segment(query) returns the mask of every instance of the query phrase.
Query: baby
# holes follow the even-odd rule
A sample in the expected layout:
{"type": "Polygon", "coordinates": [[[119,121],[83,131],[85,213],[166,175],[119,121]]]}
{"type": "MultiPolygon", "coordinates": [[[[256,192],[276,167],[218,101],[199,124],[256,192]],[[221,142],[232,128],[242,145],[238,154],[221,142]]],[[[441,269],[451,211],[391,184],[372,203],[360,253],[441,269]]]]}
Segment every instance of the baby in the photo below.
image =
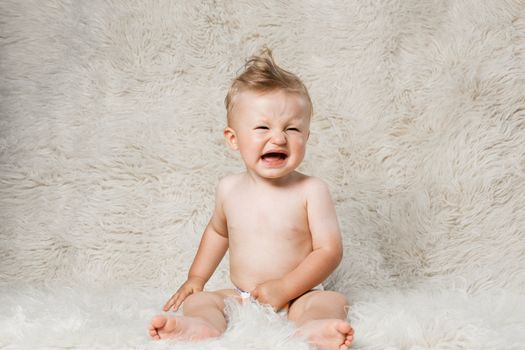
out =
{"type": "Polygon", "coordinates": [[[234,150],[238,150],[246,166],[246,172],[225,177],[217,186],[214,212],[204,232],[186,281],[164,306],[164,311],[176,310],[183,304],[183,317],[156,316],[150,323],[149,334],[154,339],[200,340],[221,335],[227,327],[224,311],[224,298],[253,299],[286,313],[288,318],[297,325],[296,335],[304,338],[319,349],[347,349],[353,341],[353,330],[347,319],[348,302],[345,296],[335,291],[324,291],[321,284],[338,265],[342,257],[342,241],[335,210],[326,184],[317,178],[304,175],[296,171],[304,157],[313,107],[307,89],[298,77],[276,65],[269,49],[247,61],[244,72],[234,80],[225,101],[228,125],[223,132],[226,142],[234,150]],[[231,289],[203,292],[204,287],[229,248],[231,289]]]}

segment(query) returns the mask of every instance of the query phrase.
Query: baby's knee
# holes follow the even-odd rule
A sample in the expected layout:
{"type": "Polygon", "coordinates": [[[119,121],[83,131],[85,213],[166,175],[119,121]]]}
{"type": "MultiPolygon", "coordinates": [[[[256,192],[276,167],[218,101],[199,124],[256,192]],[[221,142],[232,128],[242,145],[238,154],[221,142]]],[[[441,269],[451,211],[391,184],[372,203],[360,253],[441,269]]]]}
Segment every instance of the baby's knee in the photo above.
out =
{"type": "Polygon", "coordinates": [[[207,303],[210,298],[209,292],[198,292],[191,294],[185,298],[183,306],[185,307],[189,307],[200,304],[207,303]]]}
{"type": "Polygon", "coordinates": [[[217,303],[217,299],[216,295],[210,292],[198,292],[188,296],[184,301],[183,306],[183,311],[185,312],[216,304],[217,303]]]}
{"type": "Polygon", "coordinates": [[[330,300],[331,303],[339,305],[347,306],[349,305],[349,301],[347,297],[343,294],[335,291],[324,291],[323,296],[326,300],[330,300]]]}

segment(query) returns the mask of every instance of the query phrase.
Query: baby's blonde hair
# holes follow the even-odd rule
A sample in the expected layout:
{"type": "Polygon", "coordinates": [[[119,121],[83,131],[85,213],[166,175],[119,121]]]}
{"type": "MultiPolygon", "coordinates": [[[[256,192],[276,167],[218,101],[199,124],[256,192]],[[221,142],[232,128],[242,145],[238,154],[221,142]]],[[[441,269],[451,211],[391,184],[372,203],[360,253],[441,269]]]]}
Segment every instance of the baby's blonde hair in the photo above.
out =
{"type": "Polygon", "coordinates": [[[310,118],[313,112],[313,106],[307,88],[298,76],[279,67],[275,62],[272,55],[272,51],[268,48],[263,48],[259,54],[251,57],[246,63],[244,67],[244,71],[238,76],[234,80],[225,99],[225,104],[227,112],[228,125],[231,121],[231,113],[236,95],[242,91],[251,90],[257,92],[264,93],[280,89],[286,92],[299,94],[306,99],[309,109],[309,113],[308,117],[310,118]]]}

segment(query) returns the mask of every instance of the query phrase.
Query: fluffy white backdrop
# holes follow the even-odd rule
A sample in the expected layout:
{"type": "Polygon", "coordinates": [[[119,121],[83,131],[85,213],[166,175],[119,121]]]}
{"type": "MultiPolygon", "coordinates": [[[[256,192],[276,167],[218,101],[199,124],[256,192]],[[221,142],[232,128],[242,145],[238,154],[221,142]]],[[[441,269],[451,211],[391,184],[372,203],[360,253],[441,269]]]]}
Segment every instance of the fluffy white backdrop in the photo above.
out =
{"type": "MultiPolygon", "coordinates": [[[[525,2],[517,0],[268,1],[160,1],[0,0],[0,349],[64,348],[207,349],[308,349],[306,343],[290,337],[293,327],[257,305],[230,306],[231,328],[222,338],[197,344],[149,341],[145,325],[183,280],[213,206],[213,191],[220,176],[243,170],[238,156],[225,148],[222,138],[225,116],[223,100],[230,82],[247,58],[264,44],[273,49],[278,63],[300,75],[309,88],[316,108],[308,152],[302,171],[324,178],[332,189],[345,239],[345,259],[327,285],[348,295],[353,303],[349,316],[356,330],[355,349],[525,349],[525,22],[525,2]]],[[[209,288],[223,287],[228,281],[225,262],[210,282],[209,288]]]]}

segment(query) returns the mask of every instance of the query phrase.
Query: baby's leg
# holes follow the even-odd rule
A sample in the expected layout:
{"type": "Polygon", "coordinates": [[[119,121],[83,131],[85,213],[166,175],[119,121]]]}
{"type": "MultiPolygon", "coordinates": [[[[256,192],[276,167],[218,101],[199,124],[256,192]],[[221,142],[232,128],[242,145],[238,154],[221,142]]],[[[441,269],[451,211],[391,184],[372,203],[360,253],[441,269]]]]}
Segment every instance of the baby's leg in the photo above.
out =
{"type": "Polygon", "coordinates": [[[183,305],[183,312],[184,316],[167,317],[162,315],[157,316],[150,322],[149,332],[150,336],[155,339],[162,339],[169,338],[183,340],[199,340],[219,336],[226,330],[226,321],[224,313],[224,299],[229,296],[236,296],[235,292],[231,290],[222,290],[214,292],[201,292],[193,294],[187,297],[183,305]]]}
{"type": "Polygon", "coordinates": [[[297,324],[298,328],[296,335],[305,338],[319,349],[326,350],[336,350],[347,349],[351,344],[353,340],[353,329],[347,321],[347,314],[348,302],[345,296],[339,293],[330,291],[312,291],[298,298],[290,307],[288,318],[297,324]]]}

